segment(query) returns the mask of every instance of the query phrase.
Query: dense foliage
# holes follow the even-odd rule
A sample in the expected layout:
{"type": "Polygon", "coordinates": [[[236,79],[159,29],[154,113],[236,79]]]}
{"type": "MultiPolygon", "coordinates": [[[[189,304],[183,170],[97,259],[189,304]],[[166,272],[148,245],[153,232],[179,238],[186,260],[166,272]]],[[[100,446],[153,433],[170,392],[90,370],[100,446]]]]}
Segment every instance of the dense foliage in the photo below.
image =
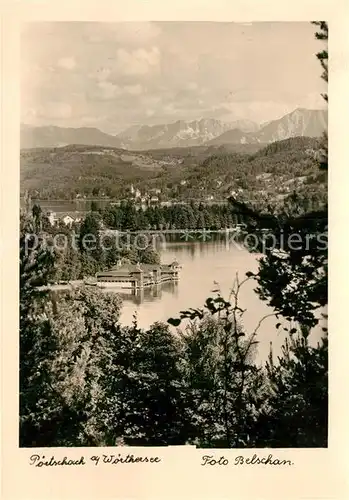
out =
{"type": "MultiPolygon", "coordinates": [[[[20,376],[20,446],[73,446],[195,444],[202,447],[301,446],[326,446],[326,388],[321,381],[327,377],[326,347],[309,348],[305,337],[299,335],[291,345],[286,344],[284,354],[277,363],[272,358],[265,369],[254,362],[259,322],[254,332],[246,333],[240,325],[243,312],[238,305],[239,290],[243,284],[238,282],[233,295],[235,301],[227,302],[220,296],[208,300],[203,310],[183,311],[183,317],[191,318],[184,331],[175,336],[166,325],[157,323],[146,331],[138,328],[136,318],[132,327],[123,327],[119,321],[121,302],[117,295],[102,294],[96,290],[83,287],[67,293],[38,292],[36,286],[46,282],[55,257],[51,250],[38,247],[26,254],[23,238],[21,244],[21,274],[22,280],[20,345],[21,353],[20,376]],[[316,432],[309,431],[316,424],[316,432]],[[285,434],[285,427],[293,431],[285,434]],[[294,405],[297,400],[297,414],[294,405]]],[[[28,229],[28,218],[22,229],[28,229]]]]}
{"type": "Polygon", "coordinates": [[[183,205],[163,206],[152,206],[141,209],[136,206],[132,203],[127,203],[123,204],[119,207],[109,206],[101,213],[103,221],[108,228],[122,230],[139,231],[143,230],[188,229],[206,229],[217,230],[231,227],[242,221],[239,212],[225,204],[215,204],[209,205],[191,203],[183,205]]]}

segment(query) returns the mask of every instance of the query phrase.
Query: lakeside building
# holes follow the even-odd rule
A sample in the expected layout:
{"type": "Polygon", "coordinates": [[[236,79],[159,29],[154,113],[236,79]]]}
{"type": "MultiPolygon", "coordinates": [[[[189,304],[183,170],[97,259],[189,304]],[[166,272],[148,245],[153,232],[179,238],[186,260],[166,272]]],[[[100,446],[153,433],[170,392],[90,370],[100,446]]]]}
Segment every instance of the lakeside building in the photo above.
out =
{"type": "Polygon", "coordinates": [[[53,226],[60,222],[67,226],[72,226],[73,222],[78,223],[82,221],[85,212],[73,211],[55,212],[51,210],[47,210],[46,215],[48,219],[51,226],[53,226]]]}
{"type": "Polygon", "coordinates": [[[118,286],[121,288],[141,288],[163,283],[169,281],[177,281],[179,278],[180,265],[176,260],[170,264],[135,264],[123,264],[119,263],[108,271],[98,272],[96,276],[97,285],[101,286],[105,285],[114,286],[118,286]]]}

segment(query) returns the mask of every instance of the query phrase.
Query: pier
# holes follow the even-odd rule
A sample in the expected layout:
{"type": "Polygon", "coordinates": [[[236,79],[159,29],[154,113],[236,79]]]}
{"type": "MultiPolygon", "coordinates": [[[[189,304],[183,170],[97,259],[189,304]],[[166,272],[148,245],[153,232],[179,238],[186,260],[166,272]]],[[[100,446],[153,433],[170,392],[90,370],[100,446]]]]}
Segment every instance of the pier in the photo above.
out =
{"type": "Polygon", "coordinates": [[[153,264],[138,264],[134,265],[130,264],[123,264],[119,263],[107,271],[98,272],[96,275],[96,280],[93,284],[100,287],[116,287],[126,289],[142,289],[142,288],[161,284],[170,281],[177,281],[179,277],[180,264],[176,261],[175,261],[170,264],[163,264],[159,265],[153,264]]]}

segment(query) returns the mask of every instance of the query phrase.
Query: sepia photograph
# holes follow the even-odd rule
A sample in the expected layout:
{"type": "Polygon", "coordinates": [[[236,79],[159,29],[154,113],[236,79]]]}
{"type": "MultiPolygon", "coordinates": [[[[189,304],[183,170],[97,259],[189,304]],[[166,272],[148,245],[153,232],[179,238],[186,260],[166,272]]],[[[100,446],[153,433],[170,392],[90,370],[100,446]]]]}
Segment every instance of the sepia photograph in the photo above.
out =
{"type": "Polygon", "coordinates": [[[22,23],[20,38],[20,122],[19,335],[19,447],[158,447],[191,445],[199,449],[328,448],[328,22],[315,20],[286,22],[130,21],[111,22],[43,21],[22,23]]]}

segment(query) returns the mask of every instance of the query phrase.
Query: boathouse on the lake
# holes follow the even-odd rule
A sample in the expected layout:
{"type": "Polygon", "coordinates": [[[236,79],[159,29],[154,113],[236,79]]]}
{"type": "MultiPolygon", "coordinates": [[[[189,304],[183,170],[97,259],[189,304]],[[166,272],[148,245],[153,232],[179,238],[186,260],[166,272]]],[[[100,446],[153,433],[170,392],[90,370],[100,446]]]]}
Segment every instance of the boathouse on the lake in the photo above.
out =
{"type": "Polygon", "coordinates": [[[98,272],[96,275],[97,283],[107,283],[120,284],[120,288],[142,288],[144,287],[162,283],[167,281],[178,280],[180,267],[178,262],[175,261],[170,264],[163,264],[159,265],[155,264],[123,264],[119,263],[108,271],[98,272]]]}

